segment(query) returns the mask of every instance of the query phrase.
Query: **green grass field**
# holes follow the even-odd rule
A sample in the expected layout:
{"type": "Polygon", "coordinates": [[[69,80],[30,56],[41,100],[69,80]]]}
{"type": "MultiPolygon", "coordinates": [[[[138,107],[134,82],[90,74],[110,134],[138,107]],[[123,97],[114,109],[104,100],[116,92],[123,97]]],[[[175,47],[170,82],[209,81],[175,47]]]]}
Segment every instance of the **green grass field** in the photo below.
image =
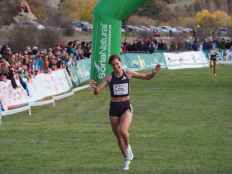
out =
{"type": "Polygon", "coordinates": [[[0,174],[118,174],[122,173],[145,174],[232,174],[232,65],[220,65],[216,81],[209,77],[209,69],[183,70],[169,71],[163,70],[158,78],[150,81],[132,80],[132,102],[135,110],[134,121],[130,131],[131,142],[136,158],[132,164],[129,172],[122,171],[122,159],[109,125],[108,117],[109,91],[105,90],[101,95],[96,97],[88,90],[82,91],[69,98],[58,102],[56,107],[49,106],[33,108],[33,113],[31,117],[24,113],[4,118],[0,127],[0,174]]]}

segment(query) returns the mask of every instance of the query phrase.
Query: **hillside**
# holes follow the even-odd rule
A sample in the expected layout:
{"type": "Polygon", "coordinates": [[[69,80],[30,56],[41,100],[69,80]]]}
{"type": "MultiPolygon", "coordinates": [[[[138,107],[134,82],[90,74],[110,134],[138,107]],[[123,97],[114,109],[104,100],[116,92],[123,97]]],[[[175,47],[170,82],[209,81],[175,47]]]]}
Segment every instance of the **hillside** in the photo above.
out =
{"type": "Polygon", "coordinates": [[[232,1],[230,0],[195,0],[195,2],[193,6],[194,10],[200,10],[204,9],[215,10],[221,10],[227,12],[228,14],[232,14],[232,1]]]}
{"type": "MultiPolygon", "coordinates": [[[[136,11],[135,16],[140,16],[149,18],[159,22],[164,22],[168,23],[171,21],[175,20],[180,17],[192,17],[199,11],[204,9],[213,10],[221,10],[227,12],[228,14],[232,14],[232,0],[146,0],[143,6],[136,11]]],[[[78,0],[73,0],[69,2],[68,0],[26,0],[31,7],[33,13],[37,16],[40,21],[48,21],[51,17],[53,22],[54,16],[58,16],[55,14],[62,14],[64,11],[63,15],[67,16],[69,8],[65,9],[59,8],[61,3],[67,3],[78,4],[81,2],[78,0]]],[[[0,11],[0,25],[5,25],[11,23],[13,18],[17,13],[19,4],[21,0],[1,0],[0,3],[1,8],[0,11]]],[[[78,11],[84,11],[80,9],[74,10],[75,9],[70,9],[71,16],[81,19],[83,16],[79,15],[75,15],[74,12],[79,13],[78,11]]],[[[86,19],[91,20],[91,16],[86,19]]],[[[78,8],[78,5],[72,6],[78,8]]]]}
{"type": "Polygon", "coordinates": [[[174,18],[178,16],[184,17],[187,16],[192,16],[194,15],[199,11],[206,9],[213,11],[214,10],[219,10],[224,11],[229,14],[232,14],[232,1],[230,0],[147,0],[143,7],[142,7],[138,10],[137,15],[147,16],[153,18],[157,20],[169,20],[170,18],[174,18]]]}

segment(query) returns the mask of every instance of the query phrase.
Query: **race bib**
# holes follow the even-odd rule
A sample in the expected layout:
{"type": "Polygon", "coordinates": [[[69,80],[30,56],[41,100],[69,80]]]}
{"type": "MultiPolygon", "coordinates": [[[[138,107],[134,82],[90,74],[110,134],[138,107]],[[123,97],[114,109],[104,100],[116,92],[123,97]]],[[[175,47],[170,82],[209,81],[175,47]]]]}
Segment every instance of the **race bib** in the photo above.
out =
{"type": "Polygon", "coordinates": [[[114,84],[113,87],[114,95],[128,95],[128,83],[123,83],[125,84],[114,84]]]}

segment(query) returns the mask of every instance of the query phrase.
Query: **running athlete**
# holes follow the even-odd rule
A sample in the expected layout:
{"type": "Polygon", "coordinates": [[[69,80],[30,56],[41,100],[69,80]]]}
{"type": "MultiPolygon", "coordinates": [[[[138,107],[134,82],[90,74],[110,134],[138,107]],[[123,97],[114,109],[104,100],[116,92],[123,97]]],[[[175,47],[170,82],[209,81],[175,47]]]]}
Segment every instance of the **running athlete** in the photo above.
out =
{"type": "Polygon", "coordinates": [[[216,65],[218,53],[216,48],[215,48],[211,50],[210,55],[210,68],[211,74],[212,72],[215,79],[216,75],[216,65]]]}
{"type": "Polygon", "coordinates": [[[95,95],[99,94],[104,87],[109,86],[111,94],[111,99],[109,113],[111,126],[114,133],[117,139],[119,147],[124,158],[123,170],[129,170],[129,166],[134,157],[131,147],[129,143],[129,135],[128,131],[132,122],[133,112],[132,106],[131,106],[130,102],[129,89],[130,91],[129,84],[130,78],[134,78],[146,80],[150,80],[156,75],[160,72],[160,65],[157,65],[153,71],[149,73],[141,73],[130,71],[124,70],[121,61],[120,57],[116,55],[112,55],[109,59],[109,63],[112,67],[113,71],[111,75],[106,76],[99,84],[92,80],[90,81],[90,85],[93,89],[95,95]]]}

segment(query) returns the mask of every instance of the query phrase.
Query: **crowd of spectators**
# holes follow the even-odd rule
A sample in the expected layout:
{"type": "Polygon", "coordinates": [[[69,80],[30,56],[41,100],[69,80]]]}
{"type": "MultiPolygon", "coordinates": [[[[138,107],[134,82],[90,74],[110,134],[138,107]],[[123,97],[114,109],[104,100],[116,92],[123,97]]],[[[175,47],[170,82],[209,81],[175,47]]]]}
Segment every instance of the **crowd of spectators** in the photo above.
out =
{"type": "MultiPolygon", "coordinates": [[[[17,84],[15,79],[19,79],[20,83],[24,86],[24,80],[30,80],[31,78],[39,73],[48,73],[54,70],[61,68],[66,68],[70,64],[72,64],[79,60],[86,58],[90,58],[91,54],[91,47],[92,43],[90,42],[71,41],[66,45],[57,45],[55,48],[41,49],[35,46],[33,47],[28,47],[22,52],[13,52],[11,48],[7,45],[0,47],[0,81],[11,80],[12,86],[17,89],[17,84]]],[[[153,53],[157,51],[183,51],[192,50],[196,51],[198,50],[209,51],[212,49],[217,48],[218,50],[222,50],[223,55],[231,55],[232,59],[232,42],[224,39],[220,40],[222,41],[217,40],[207,39],[201,42],[195,41],[197,40],[189,41],[187,40],[182,42],[178,42],[174,40],[169,40],[143,39],[138,39],[132,42],[124,41],[121,46],[122,50],[122,53],[133,52],[153,53]]]]}
{"type": "Polygon", "coordinates": [[[204,41],[190,40],[174,40],[176,39],[168,40],[159,40],[153,39],[147,38],[149,39],[139,39],[132,42],[124,41],[122,44],[122,51],[123,53],[130,52],[138,52],[153,53],[159,51],[173,52],[177,51],[187,51],[194,50],[192,51],[205,50],[210,50],[214,48],[218,48],[220,50],[228,50],[230,49],[232,45],[232,41],[223,39],[220,40],[216,39],[205,39],[204,41]]]}
{"type": "Polygon", "coordinates": [[[31,78],[39,73],[48,73],[52,71],[56,70],[60,68],[66,68],[70,64],[72,64],[81,59],[90,57],[91,53],[91,42],[87,42],[71,41],[66,46],[62,45],[58,45],[53,48],[41,49],[36,46],[31,47],[27,47],[23,52],[13,52],[11,48],[7,45],[3,45],[0,49],[0,81],[4,81],[8,79],[11,81],[13,88],[17,88],[16,78],[18,79],[23,87],[26,85],[24,80],[30,81],[31,78]]]}
{"type": "Polygon", "coordinates": [[[139,52],[152,53],[156,51],[166,51],[168,49],[167,46],[167,45],[163,40],[159,41],[158,41],[154,39],[139,39],[132,42],[124,41],[122,44],[122,51],[123,53],[130,52],[139,52]]]}

